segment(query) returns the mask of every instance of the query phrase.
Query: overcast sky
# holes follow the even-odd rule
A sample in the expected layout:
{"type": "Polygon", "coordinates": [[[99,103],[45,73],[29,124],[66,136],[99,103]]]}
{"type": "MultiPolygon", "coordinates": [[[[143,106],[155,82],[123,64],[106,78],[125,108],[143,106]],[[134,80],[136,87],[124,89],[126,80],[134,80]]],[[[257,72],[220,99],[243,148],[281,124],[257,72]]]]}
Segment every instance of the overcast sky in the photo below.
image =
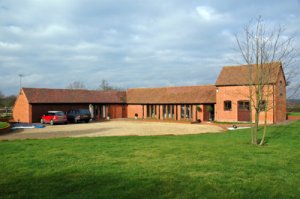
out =
{"type": "Polygon", "coordinates": [[[19,87],[19,74],[24,74],[22,81],[23,87],[65,88],[72,81],[83,81],[89,89],[95,89],[103,78],[107,80],[114,86],[123,88],[142,87],[149,87],[185,85],[214,84],[222,66],[238,64],[239,57],[235,49],[234,34],[242,32],[242,28],[252,19],[261,15],[265,21],[271,24],[282,24],[288,29],[287,33],[297,33],[297,46],[300,47],[300,0],[251,0],[247,1],[237,0],[145,0],[0,0],[0,91],[7,95],[17,94],[19,87]]]}

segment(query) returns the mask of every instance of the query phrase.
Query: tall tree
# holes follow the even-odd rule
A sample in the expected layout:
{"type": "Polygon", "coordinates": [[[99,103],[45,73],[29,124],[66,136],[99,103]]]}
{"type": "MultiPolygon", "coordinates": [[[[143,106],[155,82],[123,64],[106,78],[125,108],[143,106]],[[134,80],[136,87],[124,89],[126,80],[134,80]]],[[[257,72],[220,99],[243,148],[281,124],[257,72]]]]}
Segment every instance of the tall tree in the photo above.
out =
{"type": "Polygon", "coordinates": [[[0,92],[0,106],[2,106],[3,101],[5,97],[5,96],[2,92],[1,90],[0,92]]]}
{"type": "Polygon", "coordinates": [[[5,96],[0,90],[0,107],[12,107],[14,105],[16,98],[16,96],[15,95],[5,96]]]}
{"type": "Polygon", "coordinates": [[[254,145],[258,144],[258,128],[260,113],[265,112],[264,123],[264,129],[262,138],[259,144],[263,146],[267,130],[267,114],[269,109],[274,108],[274,104],[272,104],[270,98],[273,94],[273,91],[271,87],[271,82],[275,72],[276,67],[274,64],[281,62],[286,73],[286,80],[289,81],[295,77],[291,71],[293,71],[293,65],[295,62],[298,52],[294,46],[294,37],[285,35],[285,29],[280,26],[270,27],[263,21],[261,17],[258,17],[253,23],[251,22],[245,26],[242,36],[236,34],[236,40],[239,51],[245,63],[249,65],[248,70],[248,79],[249,85],[250,113],[250,120],[253,121],[252,114],[254,110],[254,125],[251,129],[251,133],[252,137],[251,141],[254,145]]]}
{"type": "Polygon", "coordinates": [[[70,83],[69,84],[66,88],[69,89],[86,89],[86,87],[84,83],[80,81],[74,81],[70,83]]]}

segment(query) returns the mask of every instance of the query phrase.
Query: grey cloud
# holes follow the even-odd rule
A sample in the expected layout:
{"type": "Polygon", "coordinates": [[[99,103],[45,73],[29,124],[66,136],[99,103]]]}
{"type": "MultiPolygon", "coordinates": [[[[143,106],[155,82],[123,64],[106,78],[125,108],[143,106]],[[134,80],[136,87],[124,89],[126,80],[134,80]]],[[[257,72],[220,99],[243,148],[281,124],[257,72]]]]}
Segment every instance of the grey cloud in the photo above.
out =
{"type": "Polygon", "coordinates": [[[180,85],[213,84],[222,66],[236,64],[240,62],[238,53],[233,50],[235,45],[234,34],[241,31],[244,25],[252,18],[262,14],[270,23],[279,22],[287,26],[288,30],[292,32],[299,31],[299,3],[295,1],[238,1],[230,0],[222,3],[218,0],[190,1],[177,0],[167,1],[118,0],[114,1],[105,0],[101,1],[91,0],[54,0],[40,1],[26,0],[22,1],[12,0],[1,0],[0,5],[0,16],[2,20],[0,27],[0,74],[1,79],[0,90],[7,94],[18,93],[19,79],[17,75],[21,73],[26,75],[23,79],[23,85],[29,87],[40,87],[63,88],[70,82],[79,78],[87,84],[88,88],[96,88],[102,79],[108,79],[112,85],[125,88],[180,85]]]}

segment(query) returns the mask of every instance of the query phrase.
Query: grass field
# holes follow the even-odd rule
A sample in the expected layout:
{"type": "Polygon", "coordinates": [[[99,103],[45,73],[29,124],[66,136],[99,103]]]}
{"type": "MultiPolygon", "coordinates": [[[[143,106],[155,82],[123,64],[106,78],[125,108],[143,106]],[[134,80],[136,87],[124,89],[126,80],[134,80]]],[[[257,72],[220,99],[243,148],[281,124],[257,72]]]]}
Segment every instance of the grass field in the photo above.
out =
{"type": "Polygon", "coordinates": [[[0,122],[0,129],[1,129],[5,128],[9,126],[9,123],[5,122],[0,122]]]}
{"type": "Polygon", "coordinates": [[[300,121],[289,125],[270,127],[266,147],[256,147],[249,144],[249,130],[232,131],[222,134],[208,134],[181,136],[123,137],[72,138],[40,140],[32,140],[4,141],[0,142],[0,158],[1,162],[0,173],[0,198],[117,198],[206,198],[300,198],[300,121]]]}
{"type": "Polygon", "coordinates": [[[288,115],[295,116],[300,116],[300,112],[289,112],[288,115]]]}

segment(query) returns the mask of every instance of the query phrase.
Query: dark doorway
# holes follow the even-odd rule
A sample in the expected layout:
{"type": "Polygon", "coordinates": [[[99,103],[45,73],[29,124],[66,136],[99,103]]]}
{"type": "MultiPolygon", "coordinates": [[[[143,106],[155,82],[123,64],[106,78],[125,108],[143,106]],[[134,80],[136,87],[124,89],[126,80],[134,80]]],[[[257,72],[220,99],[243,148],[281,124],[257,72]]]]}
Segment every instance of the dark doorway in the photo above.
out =
{"type": "Polygon", "coordinates": [[[238,101],[238,121],[245,121],[249,122],[250,120],[250,105],[249,101],[238,101]]]}
{"type": "Polygon", "coordinates": [[[214,104],[207,104],[209,105],[204,105],[204,109],[203,114],[204,114],[203,117],[203,121],[214,121],[214,104]]]}
{"type": "Polygon", "coordinates": [[[127,105],[122,105],[122,118],[127,118],[127,105]]]}

